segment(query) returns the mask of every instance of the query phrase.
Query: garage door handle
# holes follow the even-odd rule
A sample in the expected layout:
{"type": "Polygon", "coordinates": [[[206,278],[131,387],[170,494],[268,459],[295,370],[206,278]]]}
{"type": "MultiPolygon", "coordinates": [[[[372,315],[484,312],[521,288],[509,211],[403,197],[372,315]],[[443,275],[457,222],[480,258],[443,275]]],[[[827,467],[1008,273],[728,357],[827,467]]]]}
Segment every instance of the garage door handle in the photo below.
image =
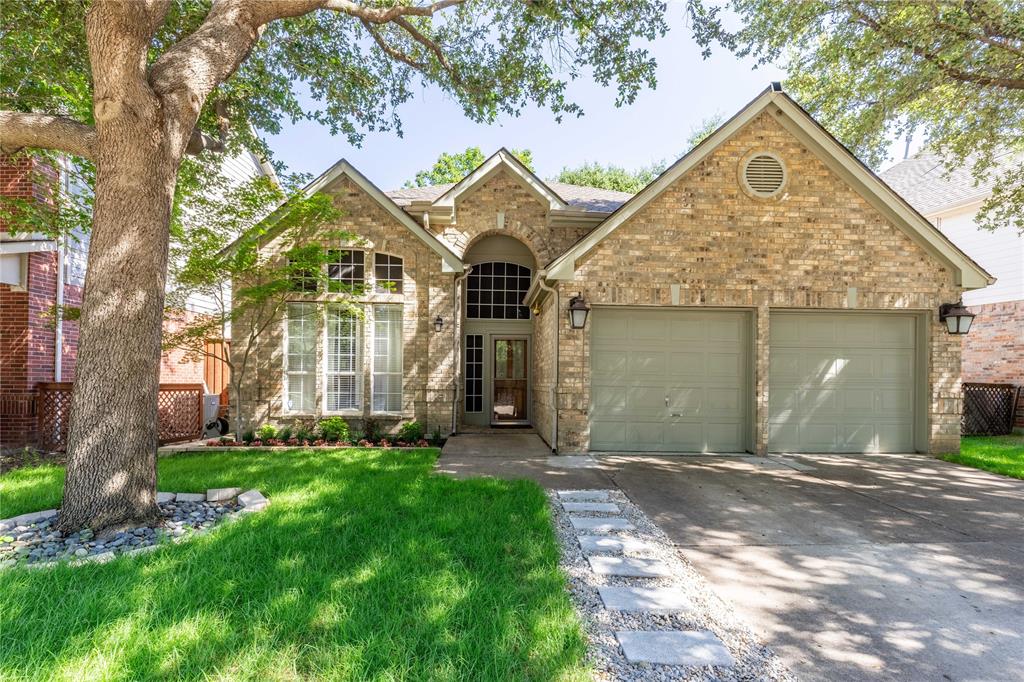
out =
{"type": "Polygon", "coordinates": [[[665,399],[665,406],[668,406],[669,404],[669,396],[666,395],[664,401],[665,399]]]}

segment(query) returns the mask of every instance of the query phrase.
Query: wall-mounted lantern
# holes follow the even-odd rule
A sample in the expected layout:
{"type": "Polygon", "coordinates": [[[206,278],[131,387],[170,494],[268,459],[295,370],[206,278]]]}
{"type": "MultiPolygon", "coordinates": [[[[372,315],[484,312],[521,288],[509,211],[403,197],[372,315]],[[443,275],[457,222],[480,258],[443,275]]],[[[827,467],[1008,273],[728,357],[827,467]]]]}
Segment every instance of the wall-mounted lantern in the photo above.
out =
{"type": "Polygon", "coordinates": [[[434,331],[439,333],[443,330],[444,322],[443,318],[439,314],[433,321],[433,325],[434,331]]]}
{"type": "Polygon", "coordinates": [[[968,310],[960,301],[954,304],[944,304],[939,307],[939,317],[940,321],[945,322],[947,329],[950,334],[955,334],[960,335],[969,333],[975,315],[968,310]]]}
{"type": "Polygon", "coordinates": [[[568,307],[569,322],[572,329],[583,329],[586,323],[587,317],[590,311],[590,308],[581,294],[578,294],[570,299],[568,307]]]}

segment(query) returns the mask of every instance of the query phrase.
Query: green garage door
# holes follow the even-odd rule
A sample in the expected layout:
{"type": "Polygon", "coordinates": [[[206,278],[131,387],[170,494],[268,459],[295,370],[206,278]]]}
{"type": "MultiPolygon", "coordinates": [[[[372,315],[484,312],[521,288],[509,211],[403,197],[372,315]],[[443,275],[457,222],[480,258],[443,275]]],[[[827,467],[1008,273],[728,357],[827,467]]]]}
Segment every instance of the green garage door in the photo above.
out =
{"type": "Polygon", "coordinates": [[[740,452],[747,450],[750,385],[748,378],[750,362],[749,315],[737,312],[597,308],[592,312],[590,448],[597,451],[740,452]]]}
{"type": "Polygon", "coordinates": [[[914,452],[915,352],[915,317],[908,315],[837,313],[773,313],[770,318],[769,423],[769,450],[773,452],[836,452],[841,453],[914,452]]]}

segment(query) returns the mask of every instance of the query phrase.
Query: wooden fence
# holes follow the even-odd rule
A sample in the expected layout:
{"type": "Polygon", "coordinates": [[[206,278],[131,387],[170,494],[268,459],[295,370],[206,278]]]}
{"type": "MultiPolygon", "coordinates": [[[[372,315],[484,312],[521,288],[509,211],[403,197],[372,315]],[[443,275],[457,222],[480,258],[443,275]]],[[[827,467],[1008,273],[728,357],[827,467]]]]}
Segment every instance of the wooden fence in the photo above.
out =
{"type": "MultiPolygon", "coordinates": [[[[164,444],[202,438],[204,424],[203,403],[204,388],[202,384],[161,384],[159,388],[158,405],[159,443],[164,444]]],[[[42,383],[37,385],[38,448],[50,451],[62,451],[66,449],[68,429],[70,418],[72,383],[42,383]]]]}
{"type": "Polygon", "coordinates": [[[963,385],[963,409],[961,421],[961,435],[1004,435],[1012,432],[1017,403],[1020,398],[1020,389],[1011,384],[965,383],[963,385]]]}

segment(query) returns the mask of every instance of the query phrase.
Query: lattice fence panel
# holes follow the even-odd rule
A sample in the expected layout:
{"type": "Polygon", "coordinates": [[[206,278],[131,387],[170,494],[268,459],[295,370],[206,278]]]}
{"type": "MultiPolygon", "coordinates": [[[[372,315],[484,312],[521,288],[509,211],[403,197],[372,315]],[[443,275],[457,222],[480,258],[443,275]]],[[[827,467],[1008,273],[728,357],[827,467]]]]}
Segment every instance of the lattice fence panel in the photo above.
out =
{"type": "Polygon", "coordinates": [[[161,444],[197,439],[202,436],[203,426],[202,402],[203,398],[203,386],[186,384],[175,385],[163,384],[160,388],[158,399],[159,440],[161,444]]]}
{"type": "MultiPolygon", "coordinates": [[[[158,396],[159,444],[191,440],[201,438],[203,430],[203,384],[161,384],[158,396]]],[[[66,447],[71,408],[72,383],[44,383],[37,386],[38,448],[49,451],[64,451],[66,447]]]]}
{"type": "Polygon", "coordinates": [[[1020,389],[1010,384],[963,383],[963,410],[961,422],[961,435],[1003,435],[1011,433],[1020,389]]]}

